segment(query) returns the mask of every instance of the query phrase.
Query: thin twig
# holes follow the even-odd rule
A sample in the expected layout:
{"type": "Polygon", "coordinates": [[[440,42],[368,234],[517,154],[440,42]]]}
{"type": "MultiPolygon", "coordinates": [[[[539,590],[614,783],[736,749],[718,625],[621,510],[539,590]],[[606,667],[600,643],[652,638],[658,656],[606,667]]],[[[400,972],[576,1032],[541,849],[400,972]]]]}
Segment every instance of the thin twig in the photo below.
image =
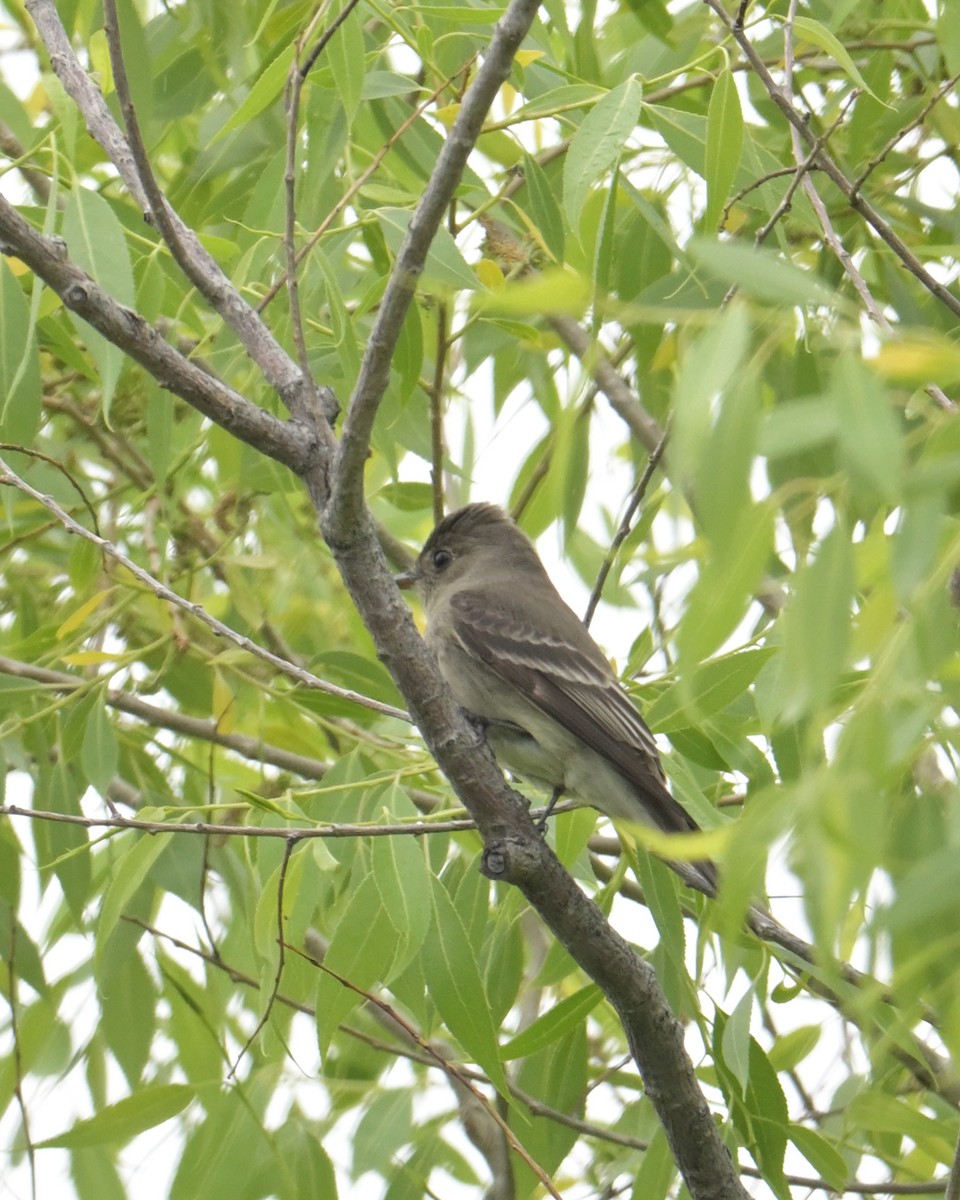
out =
{"type": "Polygon", "coordinates": [[[945,1193],[945,1200],[960,1200],[960,1139],[958,1139],[954,1157],[946,1184],[945,1193]]]}
{"type": "MultiPolygon", "coordinates": [[[[155,705],[120,689],[108,688],[104,694],[105,702],[111,707],[128,714],[152,726],[169,730],[187,737],[207,741],[235,752],[248,760],[273,766],[308,779],[322,779],[331,766],[321,759],[299,754],[249,735],[220,732],[214,719],[197,717],[155,705]]],[[[89,688],[90,680],[0,655],[0,674],[30,680],[57,692],[69,693],[89,688]]]]}
{"type": "Polygon", "coordinates": [[[369,1004],[383,1011],[392,1023],[403,1029],[404,1033],[432,1058],[441,1070],[469,1092],[498,1126],[514,1151],[538,1178],[541,1183],[555,1200],[563,1200],[547,1174],[519,1142],[508,1124],[466,1074],[436,1050],[419,1033],[416,1029],[391,1006],[374,994],[360,987],[322,962],[291,945],[289,949],[335,979],[343,986],[359,995],[369,1004]]]}
{"type": "Polygon", "coordinates": [[[228,1073],[228,1078],[234,1077],[241,1061],[269,1019],[278,996],[284,967],[287,945],[285,938],[283,906],[286,875],[292,853],[296,846],[298,839],[288,834],[284,849],[284,853],[280,869],[277,888],[277,943],[279,948],[278,961],[270,994],[262,1014],[255,1027],[243,1045],[228,1073]]]}
{"type": "Polygon", "coordinates": [[[332,38],[357,6],[360,0],[348,0],[342,10],[320,38],[300,69],[301,80],[305,80],[310,71],[332,38]]]}
{"type": "Polygon", "coordinates": [[[601,597],[604,585],[615,561],[620,547],[630,532],[634,516],[644,497],[650,481],[661,460],[667,444],[669,431],[665,430],[659,443],[650,455],[643,472],[635,487],[617,531],[605,556],[589,599],[583,620],[584,625],[589,627],[601,597]]]}
{"type": "MultiPolygon", "coordinates": [[[[649,1148],[649,1141],[565,1113],[511,1084],[509,1094],[527,1108],[531,1115],[544,1118],[586,1136],[606,1143],[644,1152],[649,1148]]],[[[220,970],[233,981],[256,991],[262,990],[259,981],[227,963],[136,917],[124,914],[122,919],[142,929],[156,939],[162,940],[220,970]]],[[[866,1183],[852,1180],[845,1183],[837,1194],[922,1196],[943,1194],[946,1184],[944,1180],[907,1183],[888,1182],[866,1183]]],[[[441,1054],[435,1046],[419,1053],[395,1042],[388,1043],[347,1025],[341,1027],[344,1033],[385,1054],[402,1056],[421,1065],[435,1068],[441,1054]]],[[[789,1174],[784,1176],[789,1185],[835,1193],[838,1189],[823,1179],[789,1174]]],[[[315,1019],[315,1007],[279,993],[275,1000],[293,1010],[315,1019]]],[[[763,1175],[759,1168],[741,1163],[738,1168],[745,1177],[761,1179],[763,1175]]],[[[479,1082],[489,1082],[478,1072],[459,1067],[460,1074],[479,1082]]],[[[408,1039],[407,1029],[390,1019],[382,1023],[408,1039]]],[[[418,1038],[412,1038],[412,1046],[422,1045],[418,1038]]]]}
{"type": "Polygon", "coordinates": [[[483,126],[483,122],[501,86],[509,75],[515,54],[533,22],[539,6],[536,0],[513,0],[496,27],[480,67],[464,97],[425,190],[411,218],[382,299],[344,420],[338,460],[324,522],[327,534],[339,545],[348,545],[364,530],[363,469],[376,416],[388,385],[391,363],[399,334],[429,250],[483,126]]]}
{"type": "Polygon", "coordinates": [[[403,710],[330,683],[272,653],[212,616],[198,603],[189,601],[172,590],[131,559],[105,538],[92,533],[76,521],[51,497],[40,493],[14,472],[0,458],[0,483],[14,486],[35,500],[55,516],[66,529],[99,547],[104,553],[124,567],[158,597],[192,615],[210,628],[214,633],[271,665],[284,674],[309,687],[405,722],[409,722],[409,715],[403,710]]]}
{"type": "Polygon", "coordinates": [[[794,176],[780,203],[767,221],[755,234],[755,244],[760,245],[765,241],[779,219],[790,209],[795,192],[804,182],[809,172],[814,168],[818,154],[845,118],[850,106],[860,93],[855,88],[848,97],[839,114],[827,129],[818,137],[807,155],[792,170],[794,176]]]}
{"type": "Polygon", "coordinates": [[[292,415],[313,425],[320,424],[318,417],[333,417],[338,409],[331,389],[317,389],[309,376],[301,371],[269,331],[260,317],[233,286],[193,230],[186,226],[169,204],[159,186],[143,139],[129,87],[120,39],[116,0],[104,0],[104,29],[107,39],[115,85],[126,129],[128,146],[150,215],[183,273],[232,329],[292,415]]]}
{"type": "MultiPolygon", "coordinates": [[[[0,816],[15,817],[73,825],[87,828],[130,829],[153,834],[169,833],[207,837],[274,838],[294,840],[407,836],[421,837],[437,833],[465,832],[477,828],[470,818],[443,821],[384,824],[328,824],[311,827],[286,827],[220,824],[208,822],[164,821],[150,821],[132,817],[90,817],[79,814],[24,808],[16,805],[2,805],[0,809],[0,816]]],[[[172,813],[182,811],[173,807],[172,813]]]]}
{"type": "MultiPolygon", "coordinates": [[[[803,156],[803,144],[797,126],[790,125],[790,134],[794,157],[801,175],[801,185],[818,219],[826,243],[835,255],[860,298],[865,310],[878,329],[885,333],[891,333],[890,323],[881,310],[868,285],[835,230],[827,208],[803,164],[809,160],[811,165],[821,154],[824,149],[815,142],[806,160],[803,156]]],[[[793,25],[796,12],[797,0],[790,0],[784,27],[785,55],[784,70],[784,96],[793,105],[793,25]]]]}
{"type": "Polygon", "coordinates": [[[135,310],[120,303],[68,257],[63,239],[46,236],[34,229],[4,197],[0,195],[0,241],[5,253],[20,259],[61,298],[65,305],[148,371],[161,387],[178,395],[205,416],[242,441],[278,461],[300,476],[306,477],[317,460],[319,447],[334,435],[323,427],[306,429],[301,422],[283,422],[195,364],[166,341],[160,330],[135,310]]]}
{"type": "MultiPolygon", "coordinates": [[[[475,55],[453,75],[442,81],[409,115],[385,141],[366,167],[347,188],[324,219],[297,253],[296,262],[298,266],[317,244],[368,179],[376,173],[387,154],[439,96],[459,75],[469,70],[475,60],[475,55]]],[[[262,313],[281,290],[283,283],[282,278],[270,286],[258,302],[257,311],[262,313]]]]}
{"type": "Polygon", "coordinates": [[[940,100],[950,93],[960,79],[960,73],[957,73],[943,83],[913,120],[890,137],[882,149],[868,161],[862,172],[852,181],[852,191],[855,196],[874,170],[883,162],[899,141],[914,129],[920,126],[940,100]]]}
{"type": "MultiPolygon", "coordinates": [[[[853,184],[824,148],[818,152],[817,165],[836,185],[851,205],[890,248],[909,272],[955,316],[960,317],[960,300],[949,288],[934,277],[883,217],[853,188],[853,184]]],[[[791,125],[809,146],[817,140],[803,117],[774,79],[742,28],[729,16],[720,0],[704,0],[727,28],[747,58],[771,99],[791,125]]]]}
{"type": "Polygon", "coordinates": [[[300,60],[303,46],[312,34],[323,13],[323,8],[318,9],[305,30],[301,31],[296,40],[294,60],[291,65],[286,88],[287,108],[287,140],[284,182],[285,186],[285,220],[284,241],[286,269],[286,282],[294,341],[303,377],[312,379],[309,364],[299,300],[298,263],[295,236],[297,223],[296,210],[297,149],[299,137],[299,114],[302,89],[308,73],[322,51],[353,10],[359,0],[351,0],[321,37],[303,66],[300,60]]]}
{"type": "Polygon", "coordinates": [[[554,315],[549,318],[549,323],[571,350],[584,362],[598,388],[631,431],[633,435],[650,453],[654,452],[662,440],[663,432],[656,420],[645,409],[635,393],[598,342],[591,337],[574,318],[561,315],[554,315]]]}

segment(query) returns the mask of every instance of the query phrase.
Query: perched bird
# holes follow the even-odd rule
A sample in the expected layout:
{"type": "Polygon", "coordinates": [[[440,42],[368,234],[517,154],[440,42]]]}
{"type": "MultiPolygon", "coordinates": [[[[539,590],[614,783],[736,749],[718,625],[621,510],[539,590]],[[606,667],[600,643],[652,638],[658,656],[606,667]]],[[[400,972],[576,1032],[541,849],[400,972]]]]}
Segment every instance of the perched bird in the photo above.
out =
{"type": "MultiPolygon", "coordinates": [[[[667,832],[695,832],[699,827],[669,792],[653,736],[585,626],[558,594],[529,539],[498,506],[474,503],[443,518],[428,538],[413,570],[397,578],[401,587],[417,586],[423,597],[427,621],[425,636],[458,703],[485,727],[487,738],[500,765],[517,776],[587,803],[614,819],[645,823],[667,832]]],[[[672,865],[687,882],[712,896],[716,890],[716,868],[709,861],[672,865]]]]}

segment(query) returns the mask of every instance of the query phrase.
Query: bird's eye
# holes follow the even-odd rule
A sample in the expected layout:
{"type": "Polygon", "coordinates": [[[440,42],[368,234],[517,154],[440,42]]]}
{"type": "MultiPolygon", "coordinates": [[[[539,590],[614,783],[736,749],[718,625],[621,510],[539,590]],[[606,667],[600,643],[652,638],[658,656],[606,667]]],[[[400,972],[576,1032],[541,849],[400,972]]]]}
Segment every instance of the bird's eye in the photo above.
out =
{"type": "Polygon", "coordinates": [[[434,552],[432,560],[434,568],[439,572],[444,570],[453,560],[453,555],[447,549],[439,549],[434,552]]]}

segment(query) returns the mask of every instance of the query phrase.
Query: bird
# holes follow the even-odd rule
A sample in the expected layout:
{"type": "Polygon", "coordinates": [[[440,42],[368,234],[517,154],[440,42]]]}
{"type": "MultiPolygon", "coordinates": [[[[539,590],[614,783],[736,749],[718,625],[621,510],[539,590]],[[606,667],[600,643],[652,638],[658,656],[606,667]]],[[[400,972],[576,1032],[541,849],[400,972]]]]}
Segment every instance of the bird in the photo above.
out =
{"type": "MultiPolygon", "coordinates": [[[[412,569],[396,577],[400,587],[416,587],[422,596],[426,620],[424,636],[457,703],[482,727],[499,765],[516,777],[593,807],[615,820],[642,823],[669,833],[691,833],[700,828],[669,791],[655,739],[588,629],[558,593],[529,538],[499,506],[475,502],[446,515],[429,535],[412,569]]],[[[708,895],[716,894],[717,870],[711,861],[670,864],[687,883],[708,895]]]]}

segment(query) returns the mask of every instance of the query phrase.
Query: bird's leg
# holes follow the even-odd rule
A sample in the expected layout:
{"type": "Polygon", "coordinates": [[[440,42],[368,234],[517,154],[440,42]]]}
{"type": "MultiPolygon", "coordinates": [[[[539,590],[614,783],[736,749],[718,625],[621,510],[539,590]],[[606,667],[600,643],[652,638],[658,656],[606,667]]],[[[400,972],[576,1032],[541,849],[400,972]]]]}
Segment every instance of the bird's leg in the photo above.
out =
{"type": "Polygon", "coordinates": [[[487,741],[487,730],[490,722],[486,719],[474,713],[467,709],[462,708],[461,712],[475,733],[477,743],[479,744],[487,741]]]}
{"type": "Polygon", "coordinates": [[[545,836],[548,819],[558,801],[563,794],[564,788],[558,785],[554,788],[549,801],[537,825],[537,827],[542,836],[545,836]]]}

